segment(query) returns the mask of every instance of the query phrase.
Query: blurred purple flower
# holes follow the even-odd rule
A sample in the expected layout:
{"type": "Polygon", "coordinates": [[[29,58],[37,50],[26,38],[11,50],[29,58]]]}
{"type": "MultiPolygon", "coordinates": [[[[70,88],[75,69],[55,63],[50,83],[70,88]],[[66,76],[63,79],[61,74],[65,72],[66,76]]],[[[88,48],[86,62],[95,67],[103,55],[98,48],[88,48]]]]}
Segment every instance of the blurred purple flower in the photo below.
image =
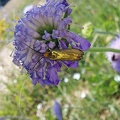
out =
{"type": "Polygon", "coordinates": [[[0,120],[4,120],[8,118],[2,117],[0,117],[0,120]]]}
{"type": "Polygon", "coordinates": [[[72,32],[68,31],[68,25],[73,22],[69,16],[73,10],[69,8],[69,5],[66,0],[47,0],[46,4],[44,6],[36,7],[27,12],[26,13],[23,18],[21,18],[15,28],[14,37],[14,45],[15,49],[13,59],[14,64],[18,65],[16,66],[21,66],[26,69],[28,73],[32,79],[34,85],[36,85],[36,83],[40,83],[43,87],[45,84],[50,85],[57,85],[61,81],[60,80],[57,73],[61,71],[62,64],[65,64],[67,67],[74,68],[78,67],[78,61],[72,62],[74,61],[54,61],[49,59],[44,56],[44,53],[50,49],[67,49],[69,45],[73,48],[79,49],[83,51],[89,49],[90,45],[90,44],[87,40],[76,34],[72,32]]]}
{"type": "Polygon", "coordinates": [[[58,120],[62,120],[62,113],[60,104],[55,100],[54,103],[53,109],[52,107],[54,113],[56,116],[58,120]]]}
{"type": "MultiPolygon", "coordinates": [[[[120,73],[120,53],[108,52],[106,54],[108,59],[111,63],[113,68],[119,73],[120,73]]],[[[119,49],[120,49],[120,35],[118,35],[116,39],[111,42],[110,47],[110,48],[119,49]]]]}

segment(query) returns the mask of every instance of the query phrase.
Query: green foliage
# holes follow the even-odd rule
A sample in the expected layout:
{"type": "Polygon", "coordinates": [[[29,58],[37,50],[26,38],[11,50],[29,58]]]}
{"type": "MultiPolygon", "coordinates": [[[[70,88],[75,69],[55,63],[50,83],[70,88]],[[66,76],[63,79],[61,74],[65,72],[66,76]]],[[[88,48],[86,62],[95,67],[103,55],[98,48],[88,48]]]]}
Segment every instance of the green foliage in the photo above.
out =
{"type": "MultiPolygon", "coordinates": [[[[1,97],[2,96],[0,105],[2,109],[0,111],[0,116],[13,116],[22,117],[21,120],[29,119],[32,120],[36,120],[44,118],[47,120],[52,120],[57,119],[53,115],[51,110],[52,106],[52,102],[55,98],[61,101],[62,110],[63,114],[63,118],[66,120],[118,120],[120,117],[120,85],[114,81],[114,77],[117,75],[111,67],[110,63],[108,62],[104,53],[92,53],[86,52],[83,59],[79,63],[79,67],[76,69],[69,69],[64,67],[59,75],[62,81],[59,86],[41,87],[39,84],[35,86],[32,85],[31,80],[28,79],[27,75],[19,75],[16,79],[17,83],[14,83],[15,76],[11,76],[10,80],[12,81],[8,84],[6,84],[7,88],[10,91],[6,93],[1,93],[1,97]],[[40,109],[40,113],[41,118],[36,116],[37,111],[37,106],[40,102],[44,106],[40,109]],[[81,76],[79,80],[73,79],[73,73],[80,73],[81,76]],[[63,81],[66,76],[70,81],[66,82],[63,81]],[[81,97],[82,93],[86,94],[85,99],[81,97]]],[[[92,0],[83,0],[85,1],[77,0],[69,0],[70,3],[74,3],[73,12],[72,16],[74,22],[70,29],[82,35],[81,29],[74,24],[75,23],[81,26],[89,22],[91,22],[95,30],[110,32],[115,33],[118,31],[120,24],[120,20],[116,18],[120,18],[120,8],[117,0],[110,1],[108,0],[98,0],[100,1],[92,0]]],[[[94,32],[88,39],[92,43],[94,43],[93,46],[102,47],[108,45],[110,40],[108,37],[112,37],[108,34],[99,34],[94,32]]],[[[31,2],[33,1],[28,0],[31,2]]]]}

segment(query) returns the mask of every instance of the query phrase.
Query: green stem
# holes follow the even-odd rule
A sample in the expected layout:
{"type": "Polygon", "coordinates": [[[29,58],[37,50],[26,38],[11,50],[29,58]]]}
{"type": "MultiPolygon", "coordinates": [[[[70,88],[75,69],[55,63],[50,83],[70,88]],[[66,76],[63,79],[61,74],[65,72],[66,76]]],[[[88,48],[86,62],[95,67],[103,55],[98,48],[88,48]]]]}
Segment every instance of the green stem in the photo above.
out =
{"type": "Polygon", "coordinates": [[[108,34],[116,36],[118,36],[118,34],[105,31],[99,31],[95,30],[94,33],[103,34],[108,34]]]}
{"type": "Polygon", "coordinates": [[[105,47],[93,47],[89,49],[88,52],[115,52],[120,53],[120,49],[109,48],[105,47]]]}

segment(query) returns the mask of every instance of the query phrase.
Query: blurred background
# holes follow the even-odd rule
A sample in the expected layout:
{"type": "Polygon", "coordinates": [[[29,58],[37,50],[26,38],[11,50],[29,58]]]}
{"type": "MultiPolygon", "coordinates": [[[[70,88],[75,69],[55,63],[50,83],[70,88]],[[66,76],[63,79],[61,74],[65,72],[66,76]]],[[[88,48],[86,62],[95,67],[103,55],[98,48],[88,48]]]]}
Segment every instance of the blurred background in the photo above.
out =
{"type": "MultiPolygon", "coordinates": [[[[106,57],[105,53],[94,53],[86,52],[83,59],[79,63],[79,67],[76,69],[70,69],[63,67],[61,72],[59,75],[62,81],[58,86],[47,86],[43,87],[38,84],[36,86],[32,85],[32,81],[26,73],[21,74],[20,72],[21,70],[12,63],[12,57],[10,57],[13,50],[13,46],[12,44],[14,28],[17,22],[18,18],[22,16],[25,11],[25,7],[29,5],[35,6],[44,4],[46,2],[43,0],[0,0],[0,120],[55,120],[57,119],[53,112],[52,107],[54,104],[54,100],[57,100],[61,107],[63,119],[66,120],[120,120],[120,76],[112,68],[106,57]]],[[[89,40],[94,47],[106,47],[110,45],[111,40],[115,38],[115,34],[119,34],[120,30],[120,0],[98,0],[100,1],[92,0],[68,0],[69,3],[72,3],[72,7],[73,11],[71,15],[73,22],[71,30],[75,32],[89,40]],[[91,26],[87,34],[82,30],[80,26],[84,26],[84,28],[88,28],[85,26],[91,26]],[[89,32],[92,28],[93,32],[89,32]]]]}

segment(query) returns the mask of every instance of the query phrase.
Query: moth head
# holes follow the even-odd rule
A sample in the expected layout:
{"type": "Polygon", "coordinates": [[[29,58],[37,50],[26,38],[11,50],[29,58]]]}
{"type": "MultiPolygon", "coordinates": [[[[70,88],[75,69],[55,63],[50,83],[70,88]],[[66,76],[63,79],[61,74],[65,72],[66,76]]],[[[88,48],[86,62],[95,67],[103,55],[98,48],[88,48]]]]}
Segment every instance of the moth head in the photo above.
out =
{"type": "Polygon", "coordinates": [[[49,51],[44,53],[44,57],[49,58],[54,60],[55,59],[57,55],[56,52],[53,51],[49,51]]]}

